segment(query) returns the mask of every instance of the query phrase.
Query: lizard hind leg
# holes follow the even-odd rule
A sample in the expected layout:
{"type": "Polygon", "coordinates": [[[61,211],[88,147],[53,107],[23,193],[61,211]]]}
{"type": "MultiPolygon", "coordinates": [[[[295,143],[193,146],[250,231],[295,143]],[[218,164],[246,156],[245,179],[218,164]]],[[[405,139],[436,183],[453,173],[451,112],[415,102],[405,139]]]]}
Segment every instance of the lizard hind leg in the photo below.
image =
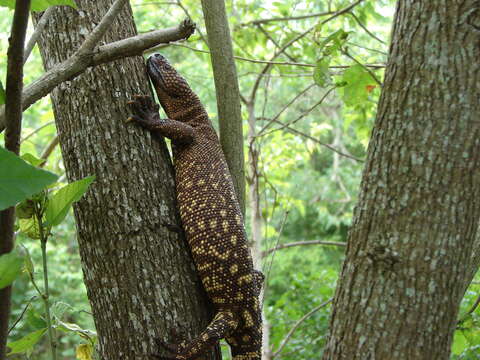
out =
{"type": "Polygon", "coordinates": [[[166,356],[154,354],[153,353],[152,358],[161,360],[165,359],[180,360],[195,360],[199,359],[212,347],[221,339],[224,338],[237,328],[239,321],[238,315],[232,310],[221,310],[216,314],[214,318],[203,332],[189,343],[177,345],[166,344],[161,341],[157,341],[158,345],[167,350],[170,354],[166,356]]]}

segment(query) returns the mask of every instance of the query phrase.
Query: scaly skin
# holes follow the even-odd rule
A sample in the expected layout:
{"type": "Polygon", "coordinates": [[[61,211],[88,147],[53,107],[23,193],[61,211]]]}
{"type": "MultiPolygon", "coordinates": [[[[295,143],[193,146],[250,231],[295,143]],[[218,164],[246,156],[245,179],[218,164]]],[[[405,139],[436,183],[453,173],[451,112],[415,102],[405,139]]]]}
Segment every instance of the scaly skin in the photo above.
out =
{"type": "Polygon", "coordinates": [[[154,355],[154,359],[197,359],[222,338],[226,339],[231,348],[234,360],[260,360],[262,335],[259,295],[264,275],[254,269],[251,255],[248,246],[242,217],[227,164],[216,133],[201,102],[182,76],[173,68],[163,56],[156,54],[147,59],[147,69],[161,104],[169,119],[160,119],[157,105],[147,96],[136,96],[129,103],[134,114],[129,119],[154,132],[171,139],[176,179],[176,189],[180,215],[198,273],[208,296],[214,304],[216,315],[205,331],[189,343],[170,345],[158,342],[170,352],[169,356],[154,355]]]}

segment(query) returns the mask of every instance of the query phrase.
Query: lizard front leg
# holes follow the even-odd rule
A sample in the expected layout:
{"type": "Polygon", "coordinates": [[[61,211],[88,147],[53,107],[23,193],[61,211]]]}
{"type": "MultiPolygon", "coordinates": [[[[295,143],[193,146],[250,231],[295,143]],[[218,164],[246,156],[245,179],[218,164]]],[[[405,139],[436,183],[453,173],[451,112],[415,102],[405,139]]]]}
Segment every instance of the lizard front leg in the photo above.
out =
{"type": "Polygon", "coordinates": [[[153,102],[150,96],[142,95],[134,95],[134,99],[127,103],[131,108],[133,115],[128,118],[127,122],[133,121],[145,128],[151,131],[158,133],[163,136],[168,138],[175,142],[182,144],[188,144],[193,141],[194,133],[193,127],[185,123],[170,119],[161,119],[159,115],[159,105],[153,102]]]}

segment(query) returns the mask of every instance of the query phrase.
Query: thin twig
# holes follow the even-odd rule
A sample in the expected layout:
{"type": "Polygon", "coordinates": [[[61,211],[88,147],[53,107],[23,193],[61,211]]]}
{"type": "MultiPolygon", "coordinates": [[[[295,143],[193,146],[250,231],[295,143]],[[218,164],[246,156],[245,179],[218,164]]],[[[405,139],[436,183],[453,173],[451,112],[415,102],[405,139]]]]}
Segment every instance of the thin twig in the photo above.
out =
{"type": "Polygon", "coordinates": [[[295,119],[277,128],[267,132],[261,135],[256,135],[259,136],[263,136],[268,135],[274,132],[281,130],[294,124],[306,116],[324,101],[326,98],[336,87],[332,87],[325,93],[323,97],[312,106],[295,119]]]}
{"type": "Polygon", "coordinates": [[[382,83],[377,77],[370,69],[355,58],[351,55],[349,54],[347,50],[341,50],[344,54],[367,71],[379,86],[382,87],[383,85],[382,83]]]}
{"type": "Polygon", "coordinates": [[[250,26],[251,25],[255,25],[266,24],[272,22],[280,22],[296,20],[301,20],[316,17],[320,17],[330,15],[336,13],[332,11],[328,11],[326,12],[322,12],[314,13],[306,15],[293,16],[289,17],[281,17],[261,19],[238,24],[235,28],[235,30],[237,30],[242,27],[250,26]]]}
{"type": "Polygon", "coordinates": [[[27,140],[34,135],[44,128],[55,123],[54,121],[51,121],[37,128],[23,138],[21,139],[21,143],[25,142],[27,140]]]}
{"type": "Polygon", "coordinates": [[[47,163],[48,158],[51,154],[55,148],[59,143],[59,137],[57,134],[52,140],[46,147],[42,153],[40,157],[40,158],[44,160],[39,166],[42,167],[47,163]]]}
{"type": "Polygon", "coordinates": [[[472,307],[464,314],[460,320],[458,320],[457,324],[461,324],[463,322],[468,319],[468,318],[476,309],[480,304],[480,295],[479,295],[476,300],[472,307]]]}
{"type": "Polygon", "coordinates": [[[32,302],[34,300],[38,297],[36,296],[32,296],[24,308],[19,316],[16,320],[12,325],[8,331],[8,334],[11,334],[10,333],[22,319],[25,313],[32,302]]]}
{"type": "Polygon", "coordinates": [[[302,323],[316,312],[327,305],[332,302],[333,298],[332,298],[314,308],[297,321],[284,338],[278,348],[273,354],[272,358],[274,358],[279,355],[279,354],[283,349],[290,339],[293,334],[296,330],[302,323]]]}
{"type": "MultiPolygon", "coordinates": [[[[289,210],[287,210],[282,221],[275,244],[275,247],[277,247],[280,239],[283,232],[283,229],[289,214],[289,210]]],[[[274,259],[275,255],[275,251],[272,256],[268,265],[268,269],[264,272],[265,277],[264,282],[266,285],[270,274],[274,259]]],[[[265,289],[263,293],[263,296],[260,303],[263,304],[263,300],[265,299],[268,288],[265,285],[265,289]]]]}
{"type": "Polygon", "coordinates": [[[384,41],[379,38],[374,34],[369,31],[368,29],[360,20],[354,13],[350,12],[349,11],[349,15],[351,15],[360,27],[370,36],[374,39],[378,41],[383,44],[387,44],[384,41]]]}
{"type": "Polygon", "coordinates": [[[116,0],[108,10],[106,14],[102,18],[100,22],[92,31],[82,44],[77,51],[77,54],[87,54],[92,52],[92,51],[97,45],[111,25],[125,4],[129,0],[116,0]]]}
{"type": "Polygon", "coordinates": [[[33,33],[28,42],[25,48],[24,55],[24,64],[25,64],[33,49],[37,41],[49,19],[53,13],[55,8],[56,7],[52,6],[45,11],[40,19],[36,25],[34,33],[33,33]]]}
{"type": "Polygon", "coordinates": [[[346,245],[346,243],[340,242],[333,242],[318,240],[315,240],[311,241],[304,241],[294,242],[283,244],[277,245],[276,247],[268,249],[269,250],[262,251],[261,256],[264,257],[271,253],[282,249],[299,246],[320,245],[343,247],[347,246],[346,245]]]}
{"type": "MultiPolygon", "coordinates": [[[[293,128],[289,126],[285,126],[286,130],[296,135],[298,135],[306,138],[312,141],[333,151],[340,155],[356,161],[359,162],[363,163],[365,161],[359,158],[358,158],[346,153],[339,150],[330,145],[323,142],[303,132],[293,128]]],[[[277,119],[273,122],[280,124],[281,125],[285,125],[277,119]]]]}

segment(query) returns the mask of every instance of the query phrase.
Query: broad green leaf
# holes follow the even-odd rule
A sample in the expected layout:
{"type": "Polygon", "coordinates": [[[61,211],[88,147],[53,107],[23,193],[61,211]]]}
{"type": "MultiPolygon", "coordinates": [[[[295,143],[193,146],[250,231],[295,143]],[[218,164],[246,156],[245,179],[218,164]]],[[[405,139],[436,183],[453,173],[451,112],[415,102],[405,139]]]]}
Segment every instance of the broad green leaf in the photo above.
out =
{"type": "Polygon", "coordinates": [[[46,226],[55,226],[61,223],[67,214],[72,204],[80,199],[87,190],[89,185],[95,180],[95,176],[90,176],[83,179],[76,181],[65,186],[56,192],[49,200],[47,204],[46,215],[46,226]]]}
{"type": "Polygon", "coordinates": [[[33,348],[34,345],[39,341],[46,331],[48,329],[44,328],[31,333],[20,339],[16,341],[7,344],[11,351],[7,354],[10,355],[19,353],[23,353],[33,348]]]}
{"type": "Polygon", "coordinates": [[[24,261],[24,257],[20,255],[15,251],[11,252],[0,256],[0,289],[10,285],[19,275],[21,272],[24,261]]]}
{"type": "Polygon", "coordinates": [[[359,104],[366,101],[370,92],[377,85],[375,81],[365,68],[358,64],[350,67],[344,72],[342,80],[347,83],[343,89],[343,97],[346,105],[351,106],[359,104]]]}
{"type": "Polygon", "coordinates": [[[32,217],[28,219],[19,219],[18,222],[20,232],[21,232],[27,236],[32,239],[40,239],[40,233],[37,219],[34,217],[32,217]]]}
{"type": "Polygon", "coordinates": [[[0,211],[20,202],[39,192],[48,185],[56,181],[58,176],[50,172],[36,168],[23,160],[11,152],[0,146],[0,211]]]}
{"type": "Polygon", "coordinates": [[[452,352],[456,355],[460,355],[465,349],[468,345],[467,339],[465,337],[462,331],[455,331],[454,340],[452,346],[452,352]]]}
{"type": "Polygon", "coordinates": [[[328,57],[325,57],[316,62],[316,66],[313,73],[313,78],[316,84],[321,87],[325,86],[329,81],[330,79],[329,68],[329,64],[330,62],[328,57]]]}
{"type": "Polygon", "coordinates": [[[26,154],[21,155],[21,158],[26,161],[32,165],[36,167],[38,166],[45,161],[44,159],[40,159],[29,153],[24,153],[26,154]]]}
{"type": "Polygon", "coordinates": [[[76,352],[76,358],[80,360],[93,360],[93,346],[90,344],[81,344],[77,347],[76,352]]]}
{"type": "MultiPolygon", "coordinates": [[[[73,0],[32,0],[31,3],[31,10],[34,11],[43,11],[47,9],[48,7],[56,5],[66,5],[70,6],[74,8],[78,8],[77,7],[73,0]]],[[[13,9],[15,8],[15,0],[0,0],[0,6],[5,6],[10,8],[13,9]]]]}
{"type": "Polygon", "coordinates": [[[323,56],[335,55],[347,40],[350,33],[343,30],[344,29],[340,29],[327,36],[320,44],[319,49],[322,53],[323,56]]]}
{"type": "Polygon", "coordinates": [[[28,310],[25,319],[26,323],[35,329],[42,329],[46,327],[47,327],[46,321],[35,311],[34,307],[31,306],[28,310]]]}
{"type": "Polygon", "coordinates": [[[4,89],[3,86],[2,82],[0,80],[0,105],[3,105],[5,102],[5,98],[6,94],[4,89]]]}

